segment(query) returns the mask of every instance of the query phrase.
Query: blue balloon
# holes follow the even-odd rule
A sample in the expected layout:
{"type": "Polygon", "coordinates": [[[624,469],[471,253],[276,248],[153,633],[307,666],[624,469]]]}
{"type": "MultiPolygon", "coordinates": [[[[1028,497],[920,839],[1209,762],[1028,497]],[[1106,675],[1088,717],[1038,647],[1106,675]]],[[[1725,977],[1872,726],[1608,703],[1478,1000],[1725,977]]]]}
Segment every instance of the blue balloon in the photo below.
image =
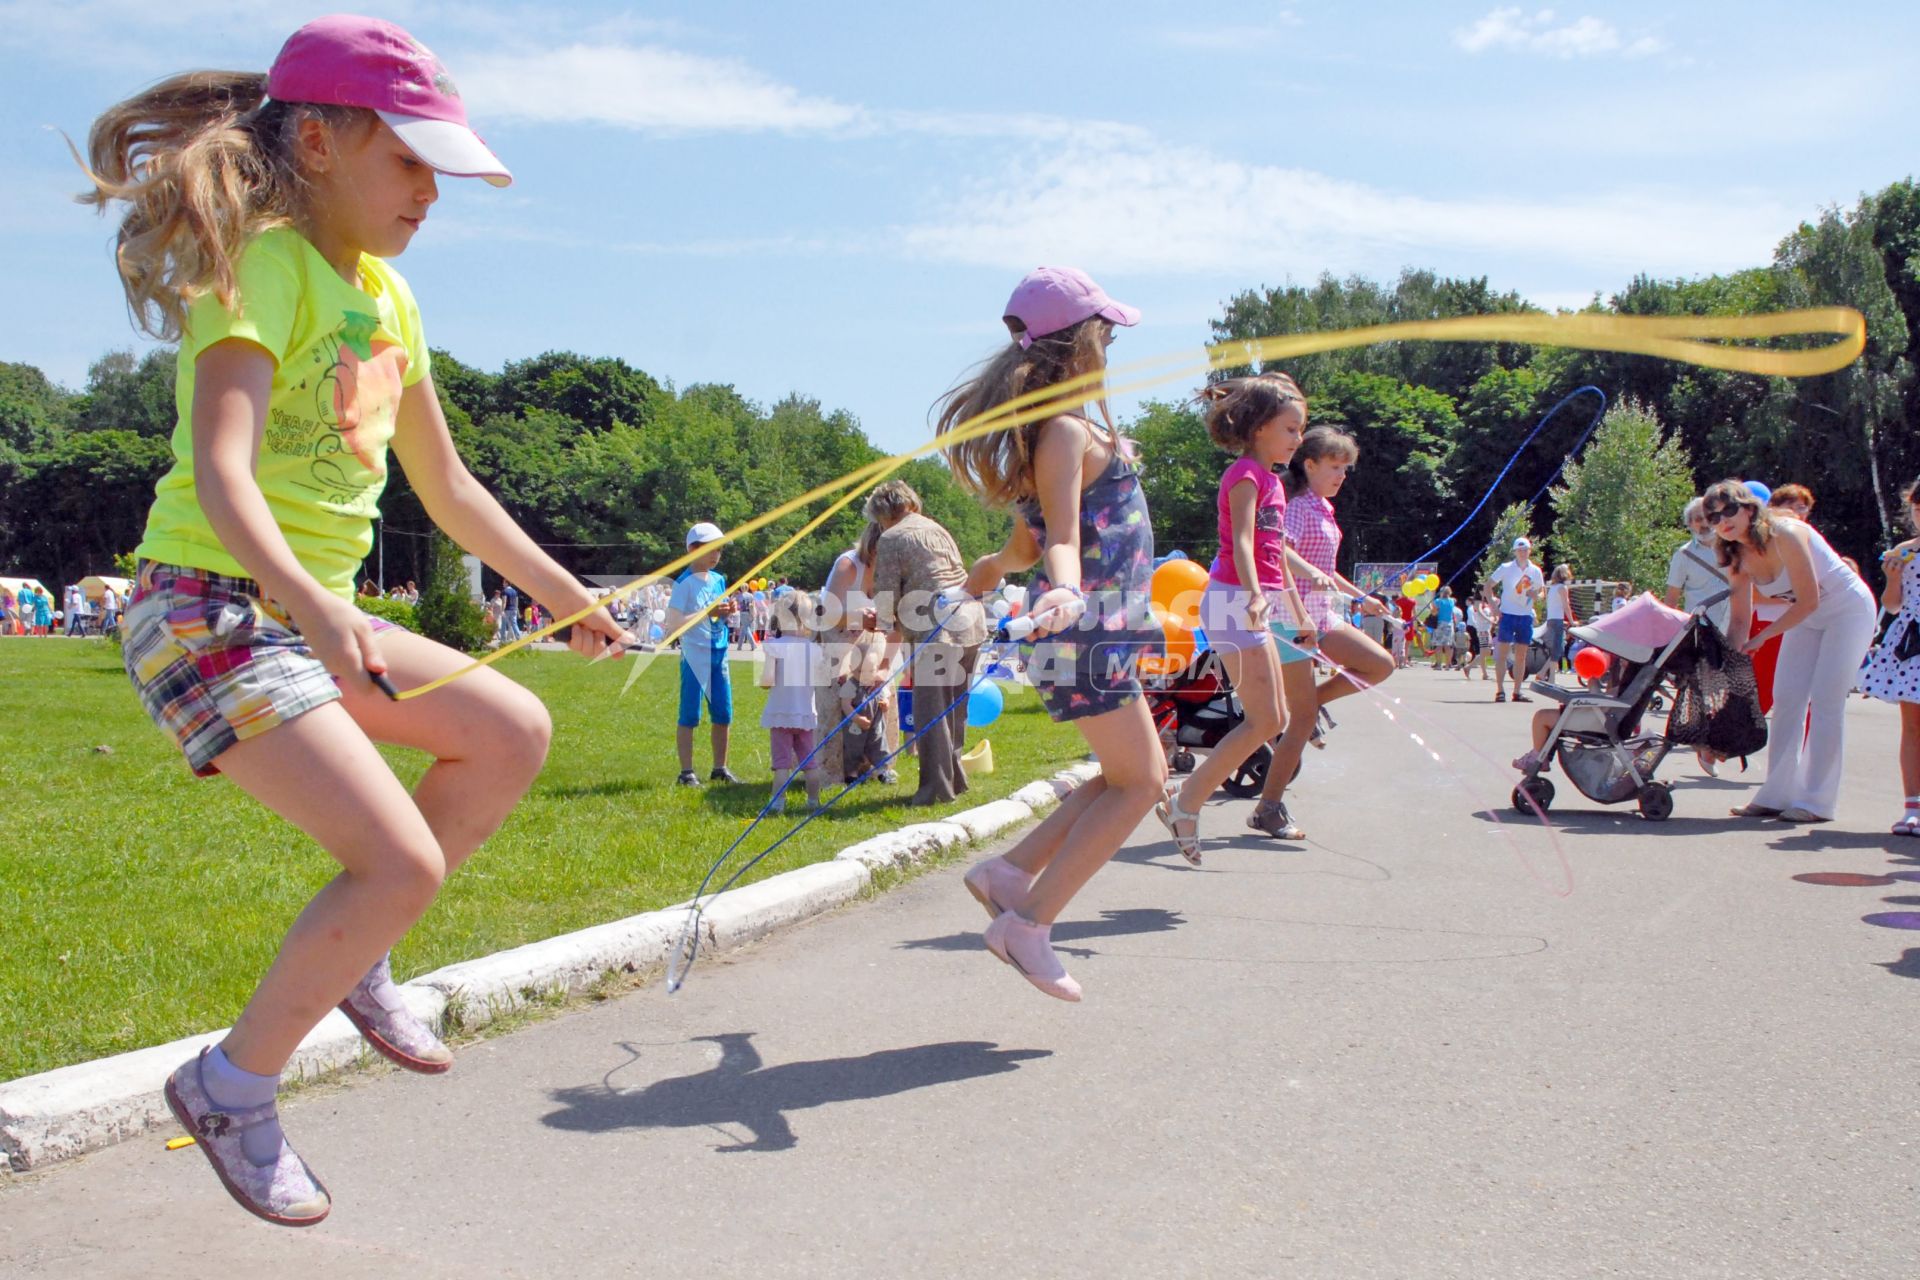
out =
{"type": "Polygon", "coordinates": [[[967,700],[966,722],[970,726],[984,726],[990,724],[999,717],[1004,706],[1004,697],[1000,686],[989,680],[982,680],[970,689],[967,700]]]}
{"type": "Polygon", "coordinates": [[[656,623],[651,626],[649,636],[650,641],[657,642],[661,640],[664,636],[664,629],[660,624],[656,623]]]}
{"type": "Polygon", "coordinates": [[[1748,490],[1759,503],[1765,504],[1770,500],[1771,490],[1769,486],[1754,480],[1747,480],[1743,482],[1748,490]]]}

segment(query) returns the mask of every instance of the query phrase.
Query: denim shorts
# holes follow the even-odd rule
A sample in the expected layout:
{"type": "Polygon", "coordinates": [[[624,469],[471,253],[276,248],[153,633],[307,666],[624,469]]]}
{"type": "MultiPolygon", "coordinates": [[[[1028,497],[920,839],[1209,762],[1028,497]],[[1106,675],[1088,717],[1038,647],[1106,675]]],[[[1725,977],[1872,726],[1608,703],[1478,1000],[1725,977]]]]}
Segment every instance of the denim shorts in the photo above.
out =
{"type": "MultiPolygon", "coordinates": [[[[216,758],[231,747],[340,697],[338,686],[283,609],[265,596],[256,582],[205,570],[141,561],[137,569],[137,583],[123,618],[123,663],[152,720],[177,740],[196,776],[217,775],[216,758]]],[[[371,617],[375,631],[393,629],[393,624],[371,617]]]]}
{"type": "Polygon", "coordinates": [[[1534,620],[1532,614],[1508,614],[1503,612],[1500,616],[1495,642],[1499,644],[1530,644],[1532,640],[1532,632],[1534,620]]]}

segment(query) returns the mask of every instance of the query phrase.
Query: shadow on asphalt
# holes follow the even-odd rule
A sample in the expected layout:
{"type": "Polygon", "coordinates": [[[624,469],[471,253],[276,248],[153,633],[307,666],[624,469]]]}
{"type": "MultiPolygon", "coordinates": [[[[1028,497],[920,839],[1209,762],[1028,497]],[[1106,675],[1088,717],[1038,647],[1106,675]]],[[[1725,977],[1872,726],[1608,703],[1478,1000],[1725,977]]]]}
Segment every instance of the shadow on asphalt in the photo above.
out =
{"type": "Polygon", "coordinates": [[[1899,961],[1882,964],[1878,967],[1886,968],[1891,975],[1909,978],[1920,978],[1920,948],[1910,948],[1903,952],[1899,961]]]}
{"type": "Polygon", "coordinates": [[[550,1095],[562,1108],[542,1118],[547,1127],[571,1131],[604,1132],[626,1129],[740,1126],[752,1136],[714,1148],[718,1152],[777,1151],[793,1148],[798,1141],[788,1121],[789,1112],[836,1103],[886,1097],[916,1089],[1016,1070],[1021,1062],[1051,1056],[1049,1049],[1003,1050],[986,1041],[947,1042],[880,1051],[856,1057],[764,1065],[748,1031],[693,1038],[720,1046],[721,1061],[708,1071],[657,1081],[639,1090],[623,1091],[601,1084],[557,1090],[550,1095]]]}
{"type": "MultiPolygon", "coordinates": [[[[1665,821],[1649,822],[1641,818],[1634,804],[1629,802],[1617,806],[1573,809],[1550,808],[1548,819],[1554,831],[1567,834],[1618,835],[1618,823],[1636,824],[1636,834],[1652,837],[1676,837],[1724,832],[1739,829],[1750,829],[1755,825],[1752,820],[1723,817],[1691,817],[1679,812],[1665,821]]],[[[1492,817],[1485,808],[1476,811],[1470,816],[1490,825],[1495,821],[1524,830],[1541,826],[1536,816],[1516,814],[1508,803],[1496,806],[1492,817]]]]}
{"type": "MultiPolygon", "coordinates": [[[[1061,944],[1092,939],[1169,932],[1188,922],[1180,913],[1160,908],[1105,909],[1099,921],[1061,921],[1052,926],[1051,938],[1056,950],[1082,959],[1097,954],[1089,948],[1077,948],[1061,944]]],[[[939,951],[975,951],[983,949],[981,934],[976,931],[902,942],[897,948],[939,951]]]]}
{"type": "Polygon", "coordinates": [[[1793,832],[1769,841],[1769,847],[1780,852],[1816,852],[1834,850],[1872,849],[1895,853],[1901,852],[1900,845],[1905,838],[1886,833],[1835,831],[1826,825],[1805,828],[1783,827],[1779,829],[1793,832]]]}
{"type": "MultiPolygon", "coordinates": [[[[1276,858],[1272,866],[1235,865],[1232,874],[1320,876],[1366,882],[1392,881],[1393,873],[1383,864],[1332,846],[1310,836],[1300,841],[1281,842],[1251,830],[1226,836],[1210,835],[1203,837],[1203,854],[1219,851],[1270,852],[1276,858]],[[1329,869],[1324,866],[1298,866],[1298,858],[1314,852],[1351,863],[1371,874],[1329,869]]],[[[1113,861],[1177,871],[1209,871],[1209,867],[1194,868],[1180,857],[1171,839],[1123,847],[1113,861]]]]}

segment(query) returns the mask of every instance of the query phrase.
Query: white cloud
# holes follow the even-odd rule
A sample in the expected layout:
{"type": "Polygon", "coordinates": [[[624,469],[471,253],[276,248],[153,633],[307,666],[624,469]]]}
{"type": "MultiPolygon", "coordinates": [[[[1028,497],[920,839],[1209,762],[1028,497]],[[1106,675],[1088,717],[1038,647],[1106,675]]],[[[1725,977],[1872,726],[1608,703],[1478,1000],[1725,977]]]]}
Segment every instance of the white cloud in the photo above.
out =
{"type": "Polygon", "coordinates": [[[1641,270],[1662,274],[1691,274],[1767,262],[1781,226],[1792,225],[1795,213],[1765,199],[1696,200],[1658,192],[1618,192],[1565,201],[1431,198],[1388,191],[1302,169],[1247,163],[1163,143],[1125,141],[1074,146],[1027,158],[994,178],[939,197],[939,214],[897,231],[900,244],[912,255],[1012,269],[1063,256],[1119,273],[1263,273],[1313,278],[1323,270],[1391,274],[1404,265],[1522,256],[1590,267],[1611,275],[1641,270]]]}
{"type": "Polygon", "coordinates": [[[1176,47],[1211,52],[1230,52],[1271,47],[1290,37],[1292,30],[1302,25],[1302,19],[1291,10],[1281,10],[1265,23],[1221,24],[1166,29],[1155,33],[1154,37],[1157,42],[1176,47]]]}
{"type": "Polygon", "coordinates": [[[1497,48],[1566,59],[1616,54],[1627,57],[1643,57],[1665,51],[1666,44],[1654,36],[1641,36],[1628,40],[1610,22],[1587,15],[1559,24],[1554,9],[1541,9],[1528,16],[1521,7],[1503,7],[1492,10],[1469,27],[1455,32],[1454,45],[1469,53],[1478,54],[1497,48]]]}
{"type": "Polygon", "coordinates": [[[750,131],[804,132],[841,129],[857,124],[864,114],[857,108],[825,98],[806,95],[735,60],[712,58],[657,46],[579,45],[537,52],[466,54],[457,63],[462,93],[480,119],[589,122],[661,132],[750,131]]]}

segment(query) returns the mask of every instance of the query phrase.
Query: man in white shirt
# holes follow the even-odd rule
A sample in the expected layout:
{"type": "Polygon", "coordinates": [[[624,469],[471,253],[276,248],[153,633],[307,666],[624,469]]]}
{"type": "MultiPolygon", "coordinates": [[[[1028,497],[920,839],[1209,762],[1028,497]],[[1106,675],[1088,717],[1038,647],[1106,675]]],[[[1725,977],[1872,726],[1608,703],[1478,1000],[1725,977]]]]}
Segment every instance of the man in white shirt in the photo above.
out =
{"type": "Polygon", "coordinates": [[[1725,595],[1728,585],[1724,571],[1719,567],[1715,538],[1703,512],[1704,500],[1696,497],[1685,508],[1684,519],[1693,536],[1674,553],[1671,559],[1666,592],[1666,604],[1692,612],[1717,594],[1724,598],[1707,609],[1707,616],[1724,636],[1728,624],[1730,609],[1725,595]]]}
{"type": "Polygon", "coordinates": [[[1541,591],[1543,574],[1531,561],[1531,541],[1521,536],[1513,542],[1513,559],[1503,563],[1488,579],[1501,590],[1500,615],[1495,636],[1495,702],[1507,701],[1503,680],[1510,675],[1513,683],[1513,701],[1531,702],[1522,691],[1534,620],[1533,599],[1541,591]]]}

